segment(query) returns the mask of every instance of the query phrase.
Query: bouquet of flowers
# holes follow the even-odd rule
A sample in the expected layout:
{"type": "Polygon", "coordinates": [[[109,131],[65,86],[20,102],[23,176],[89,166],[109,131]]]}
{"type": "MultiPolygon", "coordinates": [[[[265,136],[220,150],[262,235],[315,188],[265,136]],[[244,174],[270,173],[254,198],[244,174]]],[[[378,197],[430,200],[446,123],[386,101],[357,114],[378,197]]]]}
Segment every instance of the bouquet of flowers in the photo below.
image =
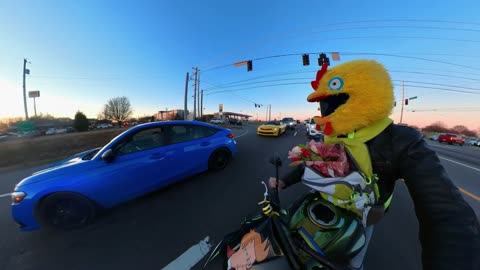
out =
{"type": "Polygon", "coordinates": [[[291,166],[295,166],[305,162],[305,165],[314,169],[325,177],[340,177],[345,176],[350,172],[350,168],[346,152],[343,145],[337,144],[328,146],[321,142],[316,142],[312,140],[305,145],[301,144],[295,147],[288,153],[288,157],[291,161],[291,166]]]}

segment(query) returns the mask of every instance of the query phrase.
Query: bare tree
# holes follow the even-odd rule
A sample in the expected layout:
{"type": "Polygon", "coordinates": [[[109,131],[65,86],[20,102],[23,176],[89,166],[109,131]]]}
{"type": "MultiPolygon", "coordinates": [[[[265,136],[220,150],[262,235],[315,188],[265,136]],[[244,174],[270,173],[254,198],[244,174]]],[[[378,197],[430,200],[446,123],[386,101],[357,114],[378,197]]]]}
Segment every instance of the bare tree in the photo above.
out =
{"type": "Polygon", "coordinates": [[[118,121],[121,122],[127,119],[132,113],[132,108],[130,102],[128,98],[124,96],[120,97],[116,97],[109,100],[108,101],[105,105],[102,113],[105,119],[118,121]]]}

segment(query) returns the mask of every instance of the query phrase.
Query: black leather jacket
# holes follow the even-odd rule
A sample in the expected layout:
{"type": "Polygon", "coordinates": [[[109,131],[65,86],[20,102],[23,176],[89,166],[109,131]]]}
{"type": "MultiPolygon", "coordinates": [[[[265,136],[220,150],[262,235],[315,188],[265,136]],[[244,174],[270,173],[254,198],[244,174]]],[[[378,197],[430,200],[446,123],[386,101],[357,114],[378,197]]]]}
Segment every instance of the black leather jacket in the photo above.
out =
{"type": "MultiPolygon", "coordinates": [[[[463,269],[480,270],[480,225],[473,210],[466,202],[455,185],[451,181],[435,152],[429,148],[418,131],[408,127],[392,124],[367,144],[372,162],[373,171],[379,175],[380,201],[385,201],[392,193],[397,179],[404,179],[405,183],[414,202],[416,215],[419,222],[419,237],[422,247],[422,260],[424,269],[449,269],[463,269]]],[[[303,174],[303,168],[299,166],[281,178],[287,186],[300,181],[303,174]]]]}

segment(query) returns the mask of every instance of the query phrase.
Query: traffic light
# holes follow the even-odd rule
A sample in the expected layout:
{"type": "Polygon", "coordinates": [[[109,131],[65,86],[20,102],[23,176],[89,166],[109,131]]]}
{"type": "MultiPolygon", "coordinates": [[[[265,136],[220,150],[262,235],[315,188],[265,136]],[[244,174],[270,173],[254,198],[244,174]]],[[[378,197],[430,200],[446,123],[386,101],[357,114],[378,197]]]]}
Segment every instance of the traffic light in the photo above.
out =
{"type": "Polygon", "coordinates": [[[318,57],[318,62],[319,66],[322,66],[323,64],[327,64],[328,67],[330,64],[329,59],[326,55],[325,53],[321,53],[319,59],[318,57]]]}
{"type": "Polygon", "coordinates": [[[405,105],[408,105],[408,99],[405,99],[405,105]]]}
{"type": "Polygon", "coordinates": [[[307,54],[303,54],[302,57],[303,62],[303,66],[308,66],[310,64],[309,59],[309,55],[307,54]]]}
{"type": "Polygon", "coordinates": [[[249,60],[247,63],[247,71],[252,71],[252,67],[253,69],[252,64],[252,60],[249,60]]]}
{"type": "Polygon", "coordinates": [[[394,101],[394,107],[396,107],[396,101],[394,101]]]}

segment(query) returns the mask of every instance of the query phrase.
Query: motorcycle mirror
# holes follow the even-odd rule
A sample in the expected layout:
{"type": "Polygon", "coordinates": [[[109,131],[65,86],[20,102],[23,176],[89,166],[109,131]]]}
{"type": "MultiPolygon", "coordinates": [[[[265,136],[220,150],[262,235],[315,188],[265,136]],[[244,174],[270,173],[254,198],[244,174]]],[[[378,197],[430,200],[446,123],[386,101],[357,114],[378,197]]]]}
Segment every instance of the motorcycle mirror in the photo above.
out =
{"type": "Polygon", "coordinates": [[[282,161],[278,153],[273,153],[275,154],[271,157],[269,161],[272,165],[280,167],[282,166],[282,161]]]}

